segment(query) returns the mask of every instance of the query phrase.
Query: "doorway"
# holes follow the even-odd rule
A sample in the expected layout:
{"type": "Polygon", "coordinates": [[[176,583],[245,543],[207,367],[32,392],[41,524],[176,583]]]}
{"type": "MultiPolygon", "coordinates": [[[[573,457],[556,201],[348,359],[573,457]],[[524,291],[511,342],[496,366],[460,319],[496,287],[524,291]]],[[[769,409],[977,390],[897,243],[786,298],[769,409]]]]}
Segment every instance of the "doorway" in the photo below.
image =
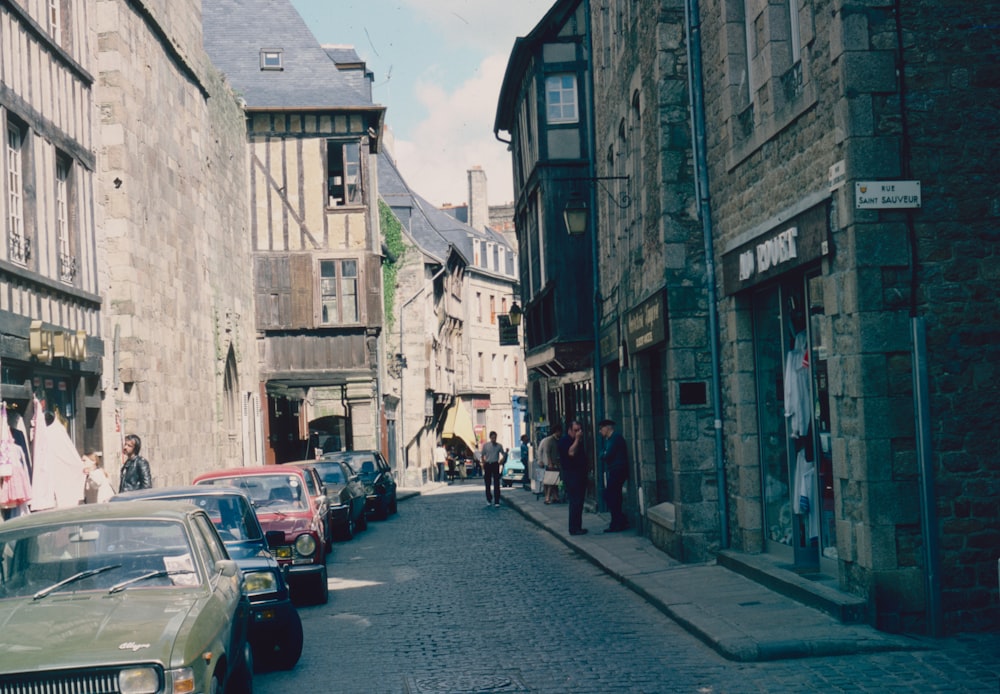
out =
{"type": "Polygon", "coordinates": [[[791,556],[795,569],[804,572],[818,570],[821,558],[837,559],[835,532],[829,397],[827,374],[828,350],[823,337],[826,330],[822,277],[818,268],[793,274],[759,290],[753,295],[753,318],[764,532],[764,544],[767,551],[791,556]]]}

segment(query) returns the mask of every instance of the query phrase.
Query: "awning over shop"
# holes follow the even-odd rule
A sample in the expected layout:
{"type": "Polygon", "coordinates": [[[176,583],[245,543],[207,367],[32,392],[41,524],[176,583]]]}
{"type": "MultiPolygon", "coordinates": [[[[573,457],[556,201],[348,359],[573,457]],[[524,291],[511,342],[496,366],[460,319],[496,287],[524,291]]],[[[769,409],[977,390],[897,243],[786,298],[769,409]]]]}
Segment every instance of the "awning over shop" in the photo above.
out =
{"type": "Polygon", "coordinates": [[[461,402],[457,401],[448,409],[441,435],[443,440],[458,439],[463,443],[474,453],[477,449],[477,445],[472,423],[472,419],[467,408],[461,402]]]}

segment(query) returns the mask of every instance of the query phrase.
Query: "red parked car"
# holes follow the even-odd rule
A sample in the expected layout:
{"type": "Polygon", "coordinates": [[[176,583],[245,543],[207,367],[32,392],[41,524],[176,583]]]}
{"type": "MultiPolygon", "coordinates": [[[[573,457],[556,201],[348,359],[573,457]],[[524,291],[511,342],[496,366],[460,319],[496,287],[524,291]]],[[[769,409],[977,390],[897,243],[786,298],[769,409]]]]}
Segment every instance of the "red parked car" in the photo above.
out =
{"type": "Polygon", "coordinates": [[[268,543],[279,564],[285,569],[293,594],[297,601],[305,594],[307,603],[326,604],[328,597],[325,540],[326,525],[325,510],[318,507],[309,492],[305,472],[301,469],[289,466],[278,467],[270,465],[258,467],[225,469],[201,474],[192,481],[197,485],[224,485],[241,489],[251,498],[259,521],[268,537],[268,543]]]}

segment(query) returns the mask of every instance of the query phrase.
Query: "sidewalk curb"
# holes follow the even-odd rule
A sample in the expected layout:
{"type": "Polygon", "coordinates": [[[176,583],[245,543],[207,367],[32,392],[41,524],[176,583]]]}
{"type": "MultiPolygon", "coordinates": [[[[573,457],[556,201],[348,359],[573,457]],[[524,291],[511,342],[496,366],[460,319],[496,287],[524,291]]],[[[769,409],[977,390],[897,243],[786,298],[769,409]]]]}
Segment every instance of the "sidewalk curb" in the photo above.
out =
{"type": "Polygon", "coordinates": [[[504,497],[503,502],[625,586],[725,658],[736,662],[759,662],[821,656],[833,656],[906,650],[925,650],[927,646],[906,638],[883,633],[867,625],[841,623],[822,611],[785,597],[715,562],[708,564],[682,564],[654,547],[647,538],[630,534],[642,545],[630,551],[635,555],[634,564],[597,543],[583,542],[558,531],[543,516],[504,497]],[[707,585],[710,580],[726,584],[720,589],[733,600],[727,605],[712,605],[713,600],[704,601],[708,606],[699,603],[699,586],[707,585]],[[729,609],[735,613],[744,608],[748,609],[738,616],[752,615],[743,623],[724,612],[729,609]],[[656,551],[655,566],[648,559],[647,551],[656,551]],[[748,597],[744,601],[732,604],[739,596],[748,597]],[[790,617],[796,623],[788,629],[790,617]],[[667,574],[674,574],[669,581],[664,579],[667,574]],[[765,600],[754,600],[754,596],[763,596],[765,600]],[[749,612],[755,605],[758,613],[749,612]]]}

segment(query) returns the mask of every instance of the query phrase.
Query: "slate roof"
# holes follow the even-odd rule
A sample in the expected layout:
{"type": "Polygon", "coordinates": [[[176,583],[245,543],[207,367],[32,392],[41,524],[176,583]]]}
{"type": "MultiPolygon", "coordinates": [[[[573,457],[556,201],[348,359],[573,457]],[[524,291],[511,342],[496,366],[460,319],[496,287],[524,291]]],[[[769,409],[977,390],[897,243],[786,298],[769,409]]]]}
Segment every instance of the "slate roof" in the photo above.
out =
{"type": "MultiPolygon", "coordinates": [[[[403,178],[391,156],[383,150],[378,156],[379,195],[393,210],[417,245],[426,253],[443,264],[451,247],[465,259],[469,270],[485,274],[496,274],[484,268],[474,266],[473,237],[497,244],[511,252],[510,246],[501,234],[488,230],[478,230],[460,221],[450,214],[439,209],[412,190],[403,178]]],[[[507,275],[513,274],[511,255],[507,252],[507,275]]]]}
{"type": "Polygon", "coordinates": [[[338,70],[331,56],[319,43],[289,0],[203,0],[202,5],[204,47],[209,57],[218,69],[224,73],[232,87],[241,94],[249,110],[303,110],[369,108],[373,106],[370,96],[358,87],[357,79],[338,70]],[[283,70],[260,70],[260,49],[278,49],[282,51],[283,70]]]}

